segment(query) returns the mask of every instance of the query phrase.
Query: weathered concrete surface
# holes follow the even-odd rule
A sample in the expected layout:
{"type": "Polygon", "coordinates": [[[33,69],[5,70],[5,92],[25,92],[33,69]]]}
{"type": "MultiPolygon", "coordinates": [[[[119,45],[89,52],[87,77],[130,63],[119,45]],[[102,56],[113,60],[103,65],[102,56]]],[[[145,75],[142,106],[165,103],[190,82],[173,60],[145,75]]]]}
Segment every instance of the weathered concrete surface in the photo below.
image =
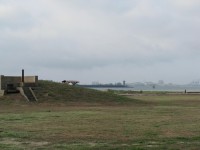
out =
{"type": "Polygon", "coordinates": [[[28,102],[29,100],[27,96],[26,96],[22,87],[18,87],[17,89],[19,90],[21,95],[25,97],[28,102]]]}
{"type": "Polygon", "coordinates": [[[33,101],[31,102],[35,101],[38,101],[36,96],[34,92],[31,87],[18,87],[17,89],[20,91],[21,95],[25,97],[27,101],[30,101],[28,102],[33,101]]]}
{"type": "MultiPolygon", "coordinates": [[[[0,78],[0,90],[6,90],[6,88],[8,84],[12,84],[14,88],[20,87],[22,79],[22,77],[20,76],[7,76],[1,75],[0,78]]],[[[24,83],[25,87],[26,85],[31,86],[37,86],[38,84],[38,76],[25,76],[24,79],[24,83]]]]}
{"type": "Polygon", "coordinates": [[[0,96],[4,96],[4,90],[0,90],[0,96]]]}

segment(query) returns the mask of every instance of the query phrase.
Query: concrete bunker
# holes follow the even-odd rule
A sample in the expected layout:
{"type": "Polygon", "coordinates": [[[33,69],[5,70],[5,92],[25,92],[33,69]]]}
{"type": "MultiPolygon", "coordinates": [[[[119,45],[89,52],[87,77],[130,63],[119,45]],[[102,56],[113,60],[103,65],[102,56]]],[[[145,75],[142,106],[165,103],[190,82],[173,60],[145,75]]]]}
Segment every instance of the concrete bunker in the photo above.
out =
{"type": "Polygon", "coordinates": [[[1,75],[0,78],[0,96],[2,96],[6,94],[15,93],[20,93],[29,101],[37,100],[34,93],[32,89],[32,87],[37,87],[38,85],[38,76],[24,76],[24,70],[22,70],[22,75],[20,76],[7,76],[1,75]]]}

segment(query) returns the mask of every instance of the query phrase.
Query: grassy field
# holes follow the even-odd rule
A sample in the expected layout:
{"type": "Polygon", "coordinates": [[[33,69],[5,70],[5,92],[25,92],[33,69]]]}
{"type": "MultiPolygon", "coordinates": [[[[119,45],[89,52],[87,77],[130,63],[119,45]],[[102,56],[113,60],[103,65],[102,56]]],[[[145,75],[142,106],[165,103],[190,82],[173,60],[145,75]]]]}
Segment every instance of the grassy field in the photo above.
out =
{"type": "Polygon", "coordinates": [[[5,150],[12,150],[35,149],[41,150],[46,149],[51,150],[60,149],[79,149],[77,150],[88,149],[138,149],[199,149],[200,145],[200,95],[184,94],[155,93],[143,94],[134,94],[128,98],[114,95],[111,93],[104,93],[91,90],[86,90],[79,88],[70,87],[58,84],[46,83],[40,85],[40,89],[35,91],[40,101],[36,103],[28,103],[22,96],[14,94],[0,98],[0,149],[5,150]],[[64,89],[68,92],[71,90],[71,95],[63,91],[64,89]],[[61,87],[57,92],[55,87],[61,87]],[[54,92],[50,90],[55,88],[54,92]]]}

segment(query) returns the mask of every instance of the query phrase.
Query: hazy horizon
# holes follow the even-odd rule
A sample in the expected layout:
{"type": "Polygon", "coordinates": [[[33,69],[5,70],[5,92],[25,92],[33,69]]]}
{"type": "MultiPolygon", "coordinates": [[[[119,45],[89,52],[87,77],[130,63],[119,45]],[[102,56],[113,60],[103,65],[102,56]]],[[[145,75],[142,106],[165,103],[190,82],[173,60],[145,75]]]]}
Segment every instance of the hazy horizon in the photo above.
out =
{"type": "Polygon", "coordinates": [[[0,50],[1,54],[0,65],[2,75],[21,75],[21,69],[25,69],[25,75],[38,75],[40,79],[45,79],[57,81],[68,80],[78,80],[83,84],[95,81],[106,83],[122,82],[124,80],[130,83],[135,82],[157,82],[163,79],[165,83],[186,84],[200,79],[200,71],[198,68],[200,52],[200,45],[199,41],[200,37],[200,0],[194,0],[113,0],[28,0],[0,0],[0,50]]]}

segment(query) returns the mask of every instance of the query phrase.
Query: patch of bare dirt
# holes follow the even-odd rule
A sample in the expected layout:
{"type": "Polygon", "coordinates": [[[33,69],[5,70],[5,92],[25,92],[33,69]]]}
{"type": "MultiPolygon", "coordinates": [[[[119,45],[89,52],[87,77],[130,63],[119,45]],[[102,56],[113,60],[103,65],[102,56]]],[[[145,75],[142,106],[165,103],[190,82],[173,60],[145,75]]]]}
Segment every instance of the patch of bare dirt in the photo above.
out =
{"type": "Polygon", "coordinates": [[[16,139],[12,138],[5,138],[1,140],[0,143],[1,144],[10,145],[21,146],[25,144],[26,145],[28,145],[32,147],[39,147],[44,146],[49,144],[49,142],[43,141],[39,142],[33,141],[17,141],[16,139]]]}

